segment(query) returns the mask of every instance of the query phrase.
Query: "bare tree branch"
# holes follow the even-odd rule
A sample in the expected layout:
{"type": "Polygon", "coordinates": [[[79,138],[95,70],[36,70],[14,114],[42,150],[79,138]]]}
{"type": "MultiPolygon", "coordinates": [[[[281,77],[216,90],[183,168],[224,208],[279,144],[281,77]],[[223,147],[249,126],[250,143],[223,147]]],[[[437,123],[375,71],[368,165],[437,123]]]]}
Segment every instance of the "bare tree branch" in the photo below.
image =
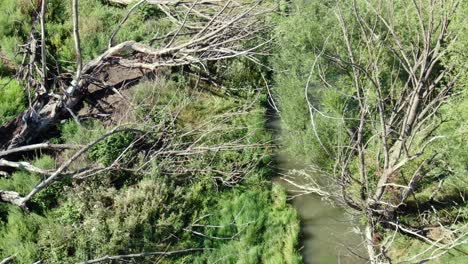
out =
{"type": "Polygon", "coordinates": [[[180,254],[189,253],[200,251],[210,250],[210,248],[191,248],[189,249],[179,250],[175,251],[171,251],[151,252],[145,252],[133,254],[121,255],[110,256],[106,256],[99,258],[82,262],[82,264],[90,264],[110,261],[114,260],[121,261],[125,261],[129,259],[148,257],[155,256],[171,256],[180,254]]]}
{"type": "Polygon", "coordinates": [[[46,84],[47,80],[47,74],[46,47],[46,43],[45,22],[45,14],[46,10],[47,0],[42,0],[41,3],[40,23],[41,29],[41,50],[42,70],[42,77],[43,77],[42,81],[42,85],[41,90],[42,88],[42,93],[45,93],[47,90],[46,84]]]}
{"type": "Polygon", "coordinates": [[[0,157],[8,156],[9,155],[15,153],[26,152],[35,150],[46,149],[62,150],[69,149],[78,149],[82,147],[83,146],[78,145],[62,144],[52,144],[48,142],[44,143],[41,143],[30,145],[20,147],[12,149],[1,151],[0,152],[0,157]]]}
{"type": "MultiPolygon", "coordinates": [[[[73,87],[77,86],[80,80],[82,71],[82,61],[81,46],[80,41],[79,24],[78,17],[79,19],[78,8],[78,0],[73,0],[73,32],[75,44],[76,58],[76,68],[77,66],[76,74],[74,82],[72,85],[73,87]]],[[[75,89],[73,88],[68,93],[72,95],[75,89]]]]}

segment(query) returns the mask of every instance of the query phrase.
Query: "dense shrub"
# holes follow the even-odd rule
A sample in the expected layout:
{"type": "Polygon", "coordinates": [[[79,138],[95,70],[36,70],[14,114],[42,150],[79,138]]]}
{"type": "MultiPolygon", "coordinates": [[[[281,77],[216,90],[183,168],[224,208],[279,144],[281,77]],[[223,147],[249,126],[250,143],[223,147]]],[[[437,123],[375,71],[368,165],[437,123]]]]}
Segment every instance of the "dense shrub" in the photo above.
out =
{"type": "Polygon", "coordinates": [[[32,9],[32,2],[25,0],[16,1],[14,0],[3,0],[0,4],[0,52],[6,56],[10,60],[19,63],[22,58],[16,57],[16,53],[18,50],[18,44],[23,43],[26,39],[31,28],[31,18],[30,14],[32,9]]]}
{"type": "Polygon", "coordinates": [[[45,221],[44,218],[33,213],[28,214],[16,207],[8,206],[7,212],[8,214],[8,220],[5,222],[0,222],[0,258],[15,255],[17,263],[33,263],[39,260],[39,249],[36,244],[37,240],[37,233],[41,224],[45,221]]]}
{"type": "MultiPolygon", "coordinates": [[[[279,186],[271,184],[268,179],[271,173],[268,167],[271,160],[271,150],[267,145],[249,148],[208,152],[186,157],[155,158],[137,175],[115,171],[98,174],[81,182],[70,184],[64,179],[50,186],[35,198],[33,212],[43,215],[40,222],[27,231],[31,236],[17,238],[19,244],[31,246],[28,255],[21,259],[40,259],[45,263],[74,263],[107,255],[136,253],[144,251],[157,251],[193,248],[211,248],[207,250],[163,259],[169,263],[202,263],[220,261],[224,263],[255,263],[268,261],[272,263],[300,263],[300,257],[296,250],[299,226],[296,213],[286,202],[286,194],[279,186]],[[235,171],[247,167],[243,180],[233,187],[225,187],[215,176],[220,177],[213,171],[235,171]],[[192,173],[173,174],[178,170],[196,171],[192,173]]],[[[254,94],[246,98],[221,97],[204,91],[191,90],[183,84],[162,78],[155,81],[147,81],[135,87],[132,93],[132,101],[139,106],[134,113],[136,120],[146,120],[138,127],[145,130],[158,124],[167,126],[171,139],[165,134],[149,133],[146,144],[154,144],[163,137],[175,146],[185,146],[197,140],[199,146],[268,143],[272,137],[265,129],[264,110],[261,104],[263,99],[254,94]],[[212,132],[200,137],[198,130],[212,132]],[[244,102],[250,102],[247,108],[244,102]]],[[[134,139],[134,135],[122,133],[114,135],[96,145],[88,155],[78,160],[72,169],[99,163],[109,165],[134,139]]],[[[80,125],[72,120],[60,126],[61,137],[56,142],[75,144],[88,144],[110,129],[96,121],[84,122],[80,125]]],[[[0,180],[0,188],[17,190],[25,194],[42,179],[38,176],[18,171],[11,179],[0,180]]],[[[32,162],[42,168],[53,168],[53,160],[49,156],[32,162]]],[[[12,246],[9,250],[1,253],[0,257],[15,253],[20,247],[12,246]]],[[[68,158],[73,151],[65,151],[60,155],[61,160],[68,158]]],[[[139,263],[154,263],[154,258],[138,259],[139,263]]],[[[142,166],[137,158],[129,166],[142,166]]],[[[9,212],[3,222],[8,223],[12,217],[9,212]]],[[[139,153],[130,151],[131,158],[139,157],[139,153]]],[[[29,218],[15,220],[25,224],[29,218]]]]}
{"type": "Polygon", "coordinates": [[[133,133],[129,132],[122,132],[124,133],[119,133],[106,138],[91,149],[89,153],[89,157],[93,160],[100,161],[103,165],[108,166],[118,158],[125,160],[132,156],[132,149],[127,149],[133,141],[135,137],[133,133]],[[120,157],[120,156],[124,152],[124,156],[120,157]]]}
{"type": "MultiPolygon", "coordinates": [[[[128,171],[113,169],[78,180],[62,177],[35,196],[28,204],[30,212],[26,213],[15,207],[0,204],[0,259],[15,254],[17,263],[74,263],[108,255],[209,247],[209,250],[162,259],[164,263],[202,263],[218,261],[232,263],[297,263],[301,261],[297,249],[299,226],[296,213],[286,201],[285,191],[268,180],[272,173],[269,167],[272,160],[271,135],[265,128],[265,97],[254,90],[263,82],[257,64],[245,59],[237,59],[217,64],[212,62],[207,66],[227,88],[218,90],[208,84],[198,84],[183,67],[177,69],[168,77],[145,82],[132,89],[131,99],[137,107],[131,115],[136,127],[144,131],[158,127],[165,127],[160,131],[148,133],[141,145],[131,147],[118,166],[126,167],[128,171]],[[201,152],[197,155],[179,156],[145,156],[169,142],[178,150],[186,149],[192,144],[199,148],[239,145],[244,147],[201,152]],[[234,178],[231,185],[223,183],[234,178]]],[[[107,1],[80,0],[80,31],[82,39],[82,50],[85,62],[97,56],[107,48],[109,37],[129,8],[116,5],[108,5],[107,1]]],[[[46,5],[47,63],[70,69],[74,67],[75,53],[73,45],[70,1],[49,0],[46,5]]],[[[31,18],[37,7],[29,0],[0,2],[0,45],[0,52],[18,64],[18,45],[25,42],[31,28],[31,18]]],[[[137,9],[116,36],[115,43],[126,40],[147,41],[156,34],[163,35],[173,28],[173,23],[156,7],[144,4],[137,9]]],[[[136,139],[134,133],[118,133],[95,145],[87,154],[80,157],[69,167],[69,171],[89,166],[108,166],[136,139]]],[[[79,124],[73,120],[58,125],[59,136],[51,142],[86,145],[113,128],[97,121],[83,121],[79,124]]],[[[18,82],[4,78],[0,83],[9,83],[0,89],[0,124],[7,122],[25,108],[25,96],[18,82]]],[[[0,189],[17,191],[24,196],[46,177],[18,170],[9,178],[0,178],[0,189]]],[[[31,157],[29,162],[38,167],[51,170],[74,154],[77,150],[64,150],[53,156],[43,155],[42,151],[35,152],[39,157],[31,157]]],[[[137,259],[138,263],[154,263],[156,258],[137,259]]],[[[0,64],[0,74],[5,74],[0,64]]]]}
{"type": "Polygon", "coordinates": [[[17,81],[7,78],[0,78],[0,125],[2,125],[9,121],[13,118],[17,116],[20,112],[24,110],[25,106],[25,96],[23,90],[17,81]]]}
{"type": "MultiPolygon", "coordinates": [[[[57,197],[60,192],[60,184],[41,193],[33,199],[34,207],[35,212],[28,213],[17,207],[12,205],[0,204],[0,258],[13,255],[16,256],[17,263],[33,263],[39,260],[40,256],[40,251],[37,245],[38,238],[37,236],[42,224],[49,220],[37,213],[51,207],[51,205],[56,203],[57,197]]],[[[12,174],[11,178],[0,178],[0,189],[5,190],[14,190],[23,195],[28,193],[42,180],[41,176],[23,171],[19,171],[12,174]]],[[[47,155],[32,161],[32,165],[45,169],[52,169],[54,166],[54,160],[47,155]]]]}

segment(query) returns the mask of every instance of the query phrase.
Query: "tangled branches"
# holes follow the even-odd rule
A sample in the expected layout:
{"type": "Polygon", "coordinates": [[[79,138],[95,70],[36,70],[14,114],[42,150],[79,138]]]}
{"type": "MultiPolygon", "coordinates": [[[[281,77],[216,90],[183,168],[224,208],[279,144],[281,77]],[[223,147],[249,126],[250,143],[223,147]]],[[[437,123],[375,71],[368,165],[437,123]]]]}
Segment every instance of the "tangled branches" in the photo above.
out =
{"type": "MultiPolygon", "coordinates": [[[[148,73],[162,67],[170,67],[188,65],[201,65],[203,69],[205,62],[226,59],[239,56],[243,56],[256,62],[255,56],[259,54],[258,50],[270,40],[259,40],[259,33],[266,29],[261,16],[269,11],[262,7],[259,2],[247,3],[238,3],[234,1],[195,1],[190,3],[182,2],[175,5],[163,2],[158,5],[174,23],[175,29],[164,37],[154,39],[148,44],[140,43],[130,40],[113,46],[113,38],[124,23],[124,19],[109,40],[110,47],[99,56],[81,66],[80,37],[77,18],[78,10],[74,8],[74,27],[75,45],[77,56],[77,69],[74,80],[70,79],[71,72],[55,76],[50,76],[54,71],[46,71],[44,66],[38,68],[39,63],[46,64],[42,55],[40,61],[36,56],[38,39],[33,31],[28,44],[24,46],[24,62],[29,56],[29,63],[19,71],[18,76],[27,83],[29,91],[35,91],[35,95],[28,109],[10,123],[0,127],[0,132],[5,136],[0,139],[0,149],[8,149],[20,146],[28,142],[65,116],[73,115],[73,110],[83,99],[90,85],[97,85],[103,87],[109,86],[103,78],[104,73],[115,67],[137,70],[141,73],[129,79],[124,76],[114,82],[114,86],[118,86],[132,80],[138,79],[148,73]],[[40,81],[34,76],[44,76],[40,81]],[[152,46],[156,43],[161,43],[159,47],[152,46]]],[[[45,52],[42,44],[41,55],[45,52]]],[[[38,17],[43,17],[43,13],[38,13],[38,17]]],[[[46,34],[41,34],[43,39],[46,34]]]]}
{"type": "Polygon", "coordinates": [[[440,111],[446,103],[461,93],[459,82],[463,70],[457,69],[445,62],[448,58],[449,48],[457,41],[459,32],[451,31],[452,17],[459,11],[460,1],[442,1],[415,2],[403,13],[398,5],[376,1],[363,0],[337,4],[331,17],[341,30],[323,38],[322,46],[314,47],[315,57],[304,91],[312,133],[318,146],[330,162],[330,168],[318,173],[320,178],[334,179],[333,187],[326,190],[313,181],[308,184],[294,183],[305,193],[312,192],[328,198],[332,196],[334,201],[351,211],[366,223],[363,233],[371,263],[387,263],[394,240],[393,232],[416,239],[428,244],[427,250],[410,261],[426,261],[466,242],[467,231],[458,207],[458,202],[465,204],[466,192],[455,190],[455,196],[447,207],[452,207],[457,217],[446,218],[439,210],[434,199],[443,183],[443,177],[433,177],[444,158],[430,147],[446,137],[439,129],[446,120],[440,117],[440,111]],[[328,110],[310,95],[322,96],[321,91],[325,93],[336,92],[336,99],[342,106],[328,110]],[[334,142],[318,129],[318,122],[334,124],[339,131],[334,142]],[[444,245],[429,235],[429,230],[436,228],[450,238],[444,245]],[[429,185],[434,193],[428,197],[421,194],[429,185]],[[413,33],[405,35],[400,27],[406,27],[413,33]],[[410,12],[418,22],[412,25],[410,12]],[[345,73],[340,81],[345,83],[336,82],[341,73],[345,73]],[[416,224],[409,219],[416,214],[416,224]]]}

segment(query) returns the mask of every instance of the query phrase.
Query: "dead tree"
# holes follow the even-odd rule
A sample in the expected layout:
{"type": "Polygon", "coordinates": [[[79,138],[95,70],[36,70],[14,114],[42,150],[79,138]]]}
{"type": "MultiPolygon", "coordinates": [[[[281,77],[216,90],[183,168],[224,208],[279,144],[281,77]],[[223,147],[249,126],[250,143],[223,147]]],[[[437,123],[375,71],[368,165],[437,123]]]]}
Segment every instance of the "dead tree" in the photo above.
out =
{"type": "MultiPolygon", "coordinates": [[[[176,116],[168,126],[158,124],[144,131],[135,129],[136,125],[118,126],[86,145],[53,144],[39,141],[41,133],[45,133],[55,125],[68,118],[75,118],[81,102],[91,93],[101,89],[110,89],[120,94],[118,89],[128,83],[142,79],[147,74],[156,72],[160,68],[195,65],[202,69],[206,67],[207,62],[227,59],[242,56],[256,63],[259,49],[270,41],[260,39],[259,35],[266,27],[263,22],[262,15],[269,11],[258,2],[242,2],[218,0],[174,1],[158,1],[144,0],[136,2],[109,38],[109,46],[101,55],[87,62],[83,60],[79,27],[78,0],[73,0],[72,7],[73,34],[76,57],[76,70],[53,76],[55,72],[47,62],[45,20],[47,1],[43,0],[40,5],[41,11],[35,13],[33,29],[28,42],[24,47],[23,64],[15,71],[19,80],[26,84],[28,90],[34,94],[29,107],[14,120],[0,127],[0,177],[8,176],[11,171],[21,170],[42,176],[42,181],[26,193],[20,193],[13,190],[0,190],[0,202],[15,205],[28,212],[29,206],[36,195],[58,181],[68,178],[79,184],[96,175],[111,171],[123,171],[140,175],[152,173],[146,171],[157,158],[164,161],[167,175],[208,174],[218,184],[230,187],[238,183],[256,167],[255,161],[240,165],[230,171],[204,169],[194,169],[184,165],[189,163],[190,157],[194,157],[232,150],[240,151],[251,148],[265,147],[266,143],[244,144],[234,141],[219,145],[204,144],[203,140],[207,135],[220,132],[223,128],[215,128],[206,132],[202,124],[191,131],[182,133],[174,127],[176,116]],[[143,3],[156,5],[174,22],[174,30],[161,38],[152,40],[148,45],[129,40],[114,45],[115,37],[133,11],[143,3]],[[139,135],[120,154],[110,165],[88,164],[74,169],[78,159],[82,160],[91,149],[114,134],[131,132],[139,135]],[[154,146],[148,146],[141,154],[145,160],[140,167],[125,168],[120,163],[124,156],[149,135],[163,135],[172,132],[154,146]],[[43,150],[56,151],[67,156],[55,169],[44,169],[24,160],[23,153],[38,153],[43,150]],[[127,73],[110,81],[108,75],[117,75],[123,71],[127,73]],[[195,138],[194,142],[185,142],[187,135],[195,138]],[[156,40],[163,45],[155,46],[156,40]],[[36,33],[35,25],[41,28],[36,33]]],[[[96,263],[112,261],[129,261],[157,256],[163,257],[205,251],[211,248],[190,248],[182,250],[146,252],[131,254],[109,255],[87,261],[83,263],[96,263]]],[[[180,231],[200,236],[208,236],[196,230],[204,225],[194,223],[180,231]]],[[[16,257],[12,256],[5,259],[0,263],[10,263],[16,257]]],[[[235,115],[215,117],[227,121],[235,115]]],[[[237,234],[230,237],[209,237],[215,239],[233,239],[237,234]]],[[[110,1],[120,4],[128,4],[132,1],[110,1]]],[[[242,111],[247,109],[252,106],[242,106],[242,111]]],[[[236,116],[243,113],[236,111],[236,116]]]]}
{"type": "MultiPolygon", "coordinates": [[[[261,6],[260,2],[240,3],[233,1],[215,1],[166,2],[162,1],[148,1],[148,3],[157,4],[174,23],[176,29],[160,39],[164,46],[157,47],[129,40],[112,46],[112,38],[125,21],[121,23],[109,41],[111,47],[96,58],[82,65],[77,10],[78,1],[74,1],[74,30],[75,46],[77,57],[77,68],[74,79],[70,80],[67,74],[53,77],[58,81],[54,82],[55,88],[46,86],[44,79],[38,81],[34,76],[45,76],[46,72],[35,73],[38,67],[34,67],[40,62],[45,65],[44,56],[39,61],[36,57],[37,41],[32,33],[29,42],[26,47],[25,59],[29,57],[29,65],[21,69],[19,76],[36,94],[29,108],[14,120],[0,128],[0,149],[10,149],[26,144],[61,120],[73,114],[75,107],[80,103],[91,86],[105,87],[109,85],[103,77],[104,73],[113,68],[124,68],[135,73],[130,80],[135,80],[159,68],[189,65],[199,65],[203,67],[206,62],[226,59],[241,56],[256,61],[255,56],[259,48],[270,41],[263,40],[252,46],[246,46],[246,41],[258,38],[258,33],[266,29],[261,17],[267,10],[261,6]],[[48,87],[45,92],[43,87],[48,87]]],[[[117,87],[128,80],[123,78],[110,85],[117,87]]],[[[46,38],[46,34],[42,31],[41,36],[46,38]]],[[[41,24],[43,20],[41,16],[39,20],[41,24]]],[[[42,45],[41,50],[46,47],[42,45]]]]}
{"type": "MultiPolygon", "coordinates": [[[[317,47],[316,58],[304,92],[308,103],[312,126],[318,143],[335,163],[334,168],[329,172],[317,171],[313,173],[335,179],[333,190],[326,190],[314,181],[304,184],[291,183],[303,193],[314,193],[334,200],[366,222],[363,232],[370,263],[390,263],[388,253],[392,246],[395,233],[423,241],[428,247],[414,256],[408,257],[408,261],[421,263],[440,256],[452,249],[467,242],[467,227],[457,217],[451,220],[439,218],[433,213],[438,220],[425,222],[416,228],[401,220],[401,216],[405,216],[407,202],[416,195],[438,157],[427,152],[431,144],[445,136],[437,133],[437,129],[443,121],[436,117],[440,108],[457,94],[457,82],[462,71],[455,71],[450,67],[444,67],[441,62],[447,54],[447,47],[457,40],[457,35],[450,31],[451,18],[457,13],[460,1],[413,1],[407,5],[410,10],[403,19],[408,27],[416,28],[414,36],[403,36],[391,14],[395,11],[391,2],[360,0],[347,3],[337,3],[334,12],[339,29],[342,53],[333,55],[329,46],[317,47]],[[320,106],[308,97],[312,76],[321,87],[334,90],[334,84],[327,74],[327,64],[346,73],[354,90],[348,96],[348,105],[354,105],[355,112],[347,110],[339,116],[331,116],[321,111],[320,106]],[[334,146],[323,143],[314,121],[319,118],[339,123],[347,133],[340,145],[334,146]],[[431,238],[427,232],[432,228],[438,228],[446,234],[447,241],[431,238]],[[389,77],[385,76],[388,72],[389,57],[394,67],[389,77]],[[416,14],[418,25],[411,24],[410,14],[416,14]]],[[[416,201],[421,204],[432,201],[416,201]]],[[[285,179],[292,182],[290,177],[285,179]]]]}
{"type": "MultiPolygon", "coordinates": [[[[118,160],[108,167],[90,166],[74,171],[69,170],[71,163],[101,141],[116,133],[133,130],[129,128],[113,130],[86,146],[77,146],[43,143],[31,144],[41,133],[45,132],[60,121],[70,117],[75,117],[76,106],[93,90],[110,88],[114,91],[127,82],[138,80],[159,68],[189,65],[200,65],[204,67],[203,63],[241,56],[256,61],[255,56],[259,48],[268,42],[263,40],[252,46],[245,45],[246,41],[256,39],[264,27],[261,16],[267,11],[259,2],[247,3],[238,3],[234,1],[202,1],[180,2],[148,1],[149,3],[159,5],[174,22],[174,30],[162,38],[163,47],[155,47],[129,40],[113,46],[113,39],[134,9],[130,9],[127,15],[110,37],[109,48],[96,58],[83,64],[78,23],[78,0],[73,0],[73,32],[76,54],[76,72],[53,77],[59,80],[50,85],[46,85],[48,76],[54,71],[46,72],[44,51],[45,45],[41,46],[41,56],[36,56],[37,42],[43,43],[46,36],[43,25],[46,1],[42,2],[41,9],[35,22],[41,25],[41,42],[35,39],[36,34],[32,32],[23,61],[31,61],[20,69],[18,75],[21,80],[27,83],[30,90],[35,92],[35,96],[29,107],[14,120],[0,128],[0,168],[20,169],[46,176],[45,180],[24,196],[12,190],[0,190],[0,201],[10,203],[26,209],[28,203],[34,195],[62,177],[71,177],[77,179],[83,179],[100,172],[116,169],[118,160]],[[42,149],[62,150],[67,149],[79,149],[74,155],[55,170],[51,171],[38,168],[27,162],[7,159],[10,155],[42,149]],[[119,76],[112,83],[107,80],[107,73],[115,70],[126,71],[125,77],[119,76]],[[43,70],[37,74],[38,68],[43,70]],[[34,76],[42,76],[39,80],[34,76]]],[[[151,155],[155,156],[181,156],[205,153],[214,149],[218,151],[230,147],[216,146],[199,149],[191,145],[190,149],[158,151],[151,155]]],[[[147,1],[136,2],[135,7],[147,1]]],[[[240,148],[245,148],[250,146],[232,146],[240,148]]],[[[1,175],[9,175],[3,170],[1,175]]]]}

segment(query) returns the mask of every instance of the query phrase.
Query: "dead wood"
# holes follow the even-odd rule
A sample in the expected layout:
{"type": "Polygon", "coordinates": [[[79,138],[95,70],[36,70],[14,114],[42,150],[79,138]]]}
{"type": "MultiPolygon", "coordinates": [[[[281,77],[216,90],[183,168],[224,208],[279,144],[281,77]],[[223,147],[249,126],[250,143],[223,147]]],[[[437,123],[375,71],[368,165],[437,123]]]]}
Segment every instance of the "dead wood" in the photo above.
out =
{"type": "Polygon", "coordinates": [[[14,153],[24,152],[37,150],[44,149],[53,149],[57,150],[72,149],[78,149],[82,147],[83,146],[78,145],[62,144],[52,144],[48,142],[44,143],[42,143],[25,146],[7,150],[3,151],[0,151],[0,157],[2,157],[10,155],[14,153]]]}
{"type": "Polygon", "coordinates": [[[22,198],[19,193],[12,191],[10,191],[0,190],[0,201],[10,203],[21,207],[22,203],[22,198]]]}
{"type": "MultiPolygon", "coordinates": [[[[52,172],[46,171],[36,167],[28,163],[24,162],[11,162],[1,159],[0,160],[0,166],[8,166],[16,168],[28,170],[28,171],[41,174],[49,176],[41,182],[34,188],[25,196],[23,198],[19,193],[15,192],[0,190],[0,201],[7,202],[11,203],[27,210],[26,203],[32,199],[34,195],[41,191],[45,188],[51,184],[61,175],[66,174],[66,171],[71,164],[90,149],[97,144],[107,138],[117,133],[132,131],[135,132],[140,132],[139,130],[128,128],[116,128],[100,137],[82,148],[78,151],[70,158],[66,161],[61,164],[59,168],[52,172]]],[[[83,173],[80,170],[79,173],[83,173]]],[[[73,176],[72,174],[67,176],[73,176]]]]}
{"type": "Polygon", "coordinates": [[[4,259],[1,261],[0,260],[0,264],[4,264],[11,263],[13,260],[14,262],[15,256],[11,256],[9,257],[8,257],[4,259]]]}
{"type": "MultiPolygon", "coordinates": [[[[133,41],[127,41],[110,48],[97,57],[81,67],[79,36],[78,28],[74,27],[75,45],[78,56],[76,77],[73,81],[56,76],[60,80],[58,84],[68,83],[67,87],[57,87],[48,89],[48,93],[38,93],[29,108],[9,123],[0,127],[0,149],[10,149],[30,143],[57,123],[73,114],[77,107],[90,92],[97,87],[107,87],[112,88],[119,87],[131,81],[137,80],[149,73],[163,67],[169,67],[198,64],[240,56],[254,60],[253,56],[257,54],[256,50],[270,41],[263,41],[258,45],[250,47],[244,47],[243,41],[255,38],[255,34],[264,29],[260,17],[266,11],[259,8],[259,3],[239,5],[232,1],[199,1],[188,10],[169,9],[171,16],[175,14],[184,14],[184,20],[179,22],[178,28],[174,34],[168,36],[169,44],[164,47],[157,48],[133,41]],[[187,17],[196,18],[204,17],[204,20],[197,19],[196,26],[200,30],[189,33],[190,39],[182,41],[177,37],[186,34],[187,27],[195,27],[193,23],[186,23],[187,17]],[[125,74],[110,83],[107,77],[114,69],[123,67],[132,74],[125,74]],[[223,5],[207,9],[198,4],[205,3],[223,3],[223,5]],[[62,93],[54,93],[58,90],[66,91],[62,93]]],[[[27,74],[28,82],[39,91],[45,86],[43,81],[31,80],[31,74],[27,74]]],[[[35,42],[29,43],[33,49],[35,42]]],[[[36,60],[32,52],[31,59],[36,60]]]]}
{"type": "MultiPolygon", "coordinates": [[[[189,5],[193,4],[195,1],[199,5],[216,5],[224,2],[226,1],[220,0],[213,0],[193,1],[189,1],[169,0],[146,0],[145,2],[149,4],[160,5],[182,5],[186,4],[189,5]]],[[[128,5],[134,2],[134,0],[109,0],[109,2],[124,5],[128,5]]]]}
{"type": "Polygon", "coordinates": [[[208,250],[208,248],[192,248],[188,249],[174,251],[170,251],[152,252],[146,252],[131,254],[124,255],[106,256],[99,258],[83,262],[82,264],[88,264],[104,262],[116,260],[117,261],[127,261],[132,259],[139,258],[155,256],[169,256],[187,253],[191,253],[191,252],[208,250]]]}

